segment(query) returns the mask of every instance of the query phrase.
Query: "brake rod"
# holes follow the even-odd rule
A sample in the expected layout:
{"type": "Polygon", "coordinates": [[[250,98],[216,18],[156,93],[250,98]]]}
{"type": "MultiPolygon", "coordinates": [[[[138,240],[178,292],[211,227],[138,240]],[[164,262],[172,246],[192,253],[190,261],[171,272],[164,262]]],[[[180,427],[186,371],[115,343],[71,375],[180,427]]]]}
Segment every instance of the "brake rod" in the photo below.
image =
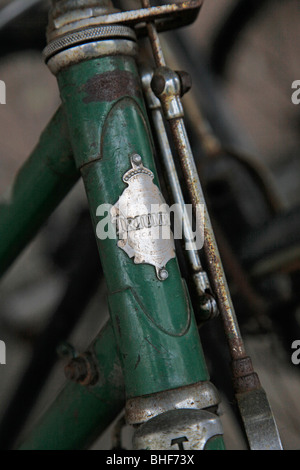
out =
{"type": "MultiPolygon", "coordinates": [[[[210,275],[210,280],[222,319],[232,361],[233,383],[235,391],[235,396],[249,444],[251,450],[265,449],[272,450],[283,450],[276,423],[266,394],[260,383],[257,373],[254,371],[251,359],[246,353],[224,271],[202,188],[183,119],[184,114],[181,101],[182,85],[179,75],[167,67],[154,21],[149,20],[146,24],[148,34],[156,66],[151,85],[154,92],[160,101],[165,119],[169,122],[170,129],[181,165],[194,211],[196,214],[198,205],[204,207],[202,222],[204,229],[204,243],[203,248],[207,263],[207,268],[210,275]]],[[[149,8],[150,4],[149,0],[142,0],[143,8],[149,8]]]]}

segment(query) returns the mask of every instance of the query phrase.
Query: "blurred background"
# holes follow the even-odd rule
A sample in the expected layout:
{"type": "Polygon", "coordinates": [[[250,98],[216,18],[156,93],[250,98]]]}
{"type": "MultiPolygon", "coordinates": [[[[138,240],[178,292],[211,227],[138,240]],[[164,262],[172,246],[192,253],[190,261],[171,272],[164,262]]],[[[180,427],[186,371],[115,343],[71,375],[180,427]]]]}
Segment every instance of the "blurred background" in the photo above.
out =
{"type": "MultiPolygon", "coordinates": [[[[293,80],[300,80],[300,30],[299,26],[300,4],[298,0],[260,0],[206,0],[195,23],[178,31],[161,34],[168,63],[175,68],[190,71],[193,82],[192,90],[184,99],[187,125],[200,175],[205,191],[230,287],[247,350],[271,402],[285,449],[300,449],[300,367],[291,363],[291,343],[300,338],[299,258],[300,254],[300,166],[299,155],[300,107],[291,102],[293,80]]],[[[99,275],[93,289],[87,293],[83,311],[64,340],[80,352],[85,350],[108,317],[104,282],[97,256],[83,185],[80,180],[52,215],[39,233],[4,276],[0,285],[0,339],[6,342],[7,365],[0,365],[0,418],[5,414],[29,363],[38,340],[61,303],[76,273],[83,268],[87,250],[91,255],[90,271],[99,275]]],[[[6,83],[6,105],[0,105],[0,194],[7,199],[14,177],[38,141],[40,135],[59,105],[60,101],[56,80],[43,62],[41,52],[45,44],[45,31],[49,1],[29,2],[25,1],[0,1],[0,79],[6,83]],[[9,4],[15,4],[16,10],[7,10],[9,4]]],[[[221,416],[225,431],[225,441],[228,449],[245,449],[245,444],[232,409],[232,398],[224,360],[226,356],[219,321],[215,320],[199,329],[212,378],[222,394],[221,416]]],[[[53,398],[65,382],[63,367],[67,359],[58,356],[27,421],[24,432],[53,398]]],[[[110,430],[93,445],[95,449],[110,449],[110,430]]],[[[137,8],[136,2],[127,2],[124,8],[137,8]]]]}

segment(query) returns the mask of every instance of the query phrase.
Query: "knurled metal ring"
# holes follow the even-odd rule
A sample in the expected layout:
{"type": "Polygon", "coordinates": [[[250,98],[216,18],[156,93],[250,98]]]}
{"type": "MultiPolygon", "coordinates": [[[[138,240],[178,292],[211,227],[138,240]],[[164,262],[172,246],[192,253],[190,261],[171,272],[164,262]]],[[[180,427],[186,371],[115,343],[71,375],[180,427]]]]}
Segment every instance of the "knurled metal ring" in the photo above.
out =
{"type": "Polygon", "coordinates": [[[72,32],[60,38],[55,39],[48,44],[43,51],[43,56],[46,62],[51,57],[57,53],[63,50],[76,45],[101,39],[125,38],[127,39],[136,40],[136,35],[133,29],[125,26],[119,25],[106,25],[108,26],[92,27],[72,32]]]}

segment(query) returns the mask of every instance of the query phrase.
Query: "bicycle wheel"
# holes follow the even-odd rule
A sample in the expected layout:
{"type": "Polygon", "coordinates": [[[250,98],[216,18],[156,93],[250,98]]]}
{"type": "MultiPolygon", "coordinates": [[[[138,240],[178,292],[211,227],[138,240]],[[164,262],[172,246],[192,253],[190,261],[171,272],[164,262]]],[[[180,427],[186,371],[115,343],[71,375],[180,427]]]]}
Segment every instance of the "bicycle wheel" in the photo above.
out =
{"type": "Polygon", "coordinates": [[[300,243],[297,228],[300,220],[299,199],[300,186],[298,150],[300,141],[299,130],[299,107],[292,102],[293,90],[292,85],[300,74],[299,50],[300,46],[298,24],[300,12],[299,3],[295,0],[280,1],[276,0],[250,1],[238,0],[216,34],[211,47],[210,62],[216,74],[221,77],[228,97],[239,120],[247,130],[256,151],[273,174],[277,186],[285,203],[285,210],[269,223],[263,225],[242,242],[240,256],[242,261],[255,275],[266,277],[283,270],[289,273],[292,279],[298,286],[297,275],[298,269],[295,265],[298,258],[297,249],[300,243]],[[286,220],[293,222],[287,224],[286,220]]]}
{"type": "MultiPolygon", "coordinates": [[[[299,150],[299,106],[292,103],[293,82],[300,77],[299,50],[300,46],[298,25],[300,13],[299,2],[292,0],[281,2],[277,0],[250,1],[238,0],[222,22],[211,44],[208,60],[215,74],[222,82],[227,98],[243,128],[247,130],[249,139],[255,152],[273,174],[277,186],[285,203],[285,207],[276,217],[256,229],[241,241],[240,259],[256,286],[266,299],[271,300],[273,306],[270,312],[272,327],[284,345],[287,360],[290,355],[292,340],[299,336],[299,255],[296,248],[299,244],[299,228],[300,213],[299,209],[300,167],[298,156],[299,150]]],[[[291,399],[295,389],[287,377],[282,384],[282,392],[291,399]]],[[[288,426],[292,428],[300,417],[296,406],[288,426]]],[[[289,417],[289,412],[282,398],[277,414],[283,412],[289,417]]],[[[285,370],[298,374],[297,369],[291,363],[285,370]]],[[[279,357],[277,345],[274,355],[279,357]]]]}
{"type": "Polygon", "coordinates": [[[300,202],[299,196],[300,180],[299,176],[300,165],[298,157],[299,140],[299,108],[291,102],[292,91],[292,83],[300,77],[300,63],[299,59],[300,43],[299,25],[300,9],[298,0],[287,0],[283,3],[278,0],[251,1],[239,0],[219,29],[212,43],[209,60],[215,73],[223,79],[227,95],[238,117],[248,131],[259,155],[263,156],[265,162],[274,174],[282,195],[289,207],[300,202]]]}

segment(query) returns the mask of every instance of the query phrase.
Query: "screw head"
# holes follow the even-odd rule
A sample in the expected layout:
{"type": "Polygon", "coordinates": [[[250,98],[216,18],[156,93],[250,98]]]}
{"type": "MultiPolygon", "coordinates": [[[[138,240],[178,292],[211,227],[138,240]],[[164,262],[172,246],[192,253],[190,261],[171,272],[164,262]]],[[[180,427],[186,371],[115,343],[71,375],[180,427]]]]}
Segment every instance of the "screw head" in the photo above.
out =
{"type": "Polygon", "coordinates": [[[181,96],[182,96],[190,90],[192,86],[192,80],[190,74],[184,71],[178,71],[176,72],[179,78],[181,86],[181,96]]]}
{"type": "Polygon", "coordinates": [[[158,96],[163,93],[165,86],[166,82],[164,77],[158,73],[156,73],[153,77],[151,81],[151,86],[152,90],[156,96],[158,96]]]}
{"type": "Polygon", "coordinates": [[[86,378],[88,372],[87,368],[87,364],[83,357],[78,357],[73,359],[65,366],[65,374],[68,380],[73,380],[71,381],[79,382],[84,379],[86,378]]]}
{"type": "Polygon", "coordinates": [[[159,270],[159,277],[161,281],[162,279],[162,281],[167,279],[168,277],[168,271],[164,268],[163,268],[159,270]]]}
{"type": "Polygon", "coordinates": [[[136,164],[138,165],[141,164],[142,160],[142,157],[138,154],[134,154],[132,157],[132,161],[136,164]]]}

